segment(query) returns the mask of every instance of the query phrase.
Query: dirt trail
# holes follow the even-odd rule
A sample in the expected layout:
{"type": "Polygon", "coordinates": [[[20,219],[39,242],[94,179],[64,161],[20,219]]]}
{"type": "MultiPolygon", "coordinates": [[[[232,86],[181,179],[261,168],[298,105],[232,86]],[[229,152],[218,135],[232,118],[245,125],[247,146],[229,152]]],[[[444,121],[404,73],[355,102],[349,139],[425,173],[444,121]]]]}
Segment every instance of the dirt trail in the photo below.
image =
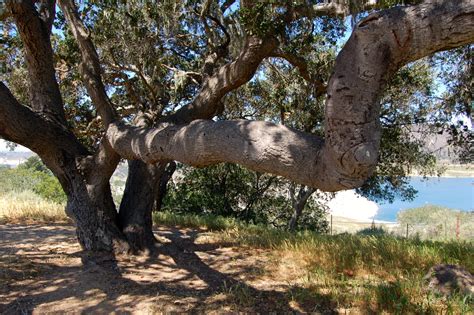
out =
{"type": "Polygon", "coordinates": [[[275,258],[270,251],[237,247],[227,244],[213,242],[208,233],[193,229],[177,229],[162,227],[155,231],[160,244],[156,253],[147,257],[131,257],[91,256],[81,250],[75,238],[73,226],[63,224],[41,225],[0,225],[0,314],[59,312],[87,313],[96,312],[131,312],[136,313],[175,312],[273,312],[313,312],[316,305],[307,306],[299,305],[290,298],[288,283],[272,271],[275,258]]]}

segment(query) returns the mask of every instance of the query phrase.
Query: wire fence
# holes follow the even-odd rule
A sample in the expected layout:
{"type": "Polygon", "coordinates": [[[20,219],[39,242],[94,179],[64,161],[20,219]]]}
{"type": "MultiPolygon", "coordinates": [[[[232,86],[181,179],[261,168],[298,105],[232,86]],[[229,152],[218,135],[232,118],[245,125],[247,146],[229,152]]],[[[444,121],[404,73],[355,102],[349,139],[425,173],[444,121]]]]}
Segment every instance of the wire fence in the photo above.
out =
{"type": "Polygon", "coordinates": [[[474,241],[474,215],[471,220],[461,219],[458,217],[453,220],[448,220],[430,223],[417,223],[417,224],[401,222],[381,222],[375,221],[371,222],[351,220],[330,215],[328,219],[330,226],[330,232],[332,235],[344,233],[375,235],[378,234],[389,234],[407,238],[417,238],[425,240],[459,240],[474,241]]]}

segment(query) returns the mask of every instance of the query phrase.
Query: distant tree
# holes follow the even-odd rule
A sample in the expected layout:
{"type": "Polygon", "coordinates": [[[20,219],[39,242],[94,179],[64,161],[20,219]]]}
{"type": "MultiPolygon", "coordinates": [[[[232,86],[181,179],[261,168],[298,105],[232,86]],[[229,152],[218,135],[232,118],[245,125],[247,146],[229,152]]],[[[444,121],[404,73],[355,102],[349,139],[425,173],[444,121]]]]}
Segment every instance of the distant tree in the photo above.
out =
{"type": "Polygon", "coordinates": [[[59,203],[63,203],[66,202],[66,196],[60,184],[57,179],[44,165],[37,157],[30,157],[27,161],[21,164],[16,168],[0,168],[0,193],[29,191],[35,193],[45,199],[59,203]]]}
{"type": "Polygon", "coordinates": [[[46,174],[50,174],[52,175],[51,171],[47,168],[38,156],[35,155],[30,157],[24,162],[22,163],[17,167],[20,169],[25,169],[35,171],[42,172],[46,174]]]}

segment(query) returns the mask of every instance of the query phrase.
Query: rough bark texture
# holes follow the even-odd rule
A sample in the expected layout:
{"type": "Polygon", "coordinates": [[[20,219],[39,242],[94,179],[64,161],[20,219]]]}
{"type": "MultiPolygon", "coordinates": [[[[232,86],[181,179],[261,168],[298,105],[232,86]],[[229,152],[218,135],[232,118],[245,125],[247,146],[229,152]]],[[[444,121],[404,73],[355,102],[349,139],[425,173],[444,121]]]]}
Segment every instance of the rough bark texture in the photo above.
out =
{"type": "Polygon", "coordinates": [[[7,3],[14,19],[25,48],[25,55],[30,81],[29,93],[31,109],[19,104],[4,84],[0,83],[0,135],[4,138],[23,145],[36,152],[59,180],[68,198],[66,211],[74,220],[79,241],[85,250],[123,251],[128,249],[128,245],[117,226],[117,213],[111,196],[109,180],[120,158],[111,148],[107,141],[103,141],[94,155],[88,151],[66,127],[67,123],[64,114],[62,99],[55,76],[51,43],[49,38],[55,5],[53,1],[44,1],[40,7],[41,15],[37,12],[33,1],[11,1],[7,3]]]}
{"type": "Polygon", "coordinates": [[[111,196],[108,178],[103,176],[94,166],[94,158],[77,140],[73,135],[53,122],[43,119],[40,115],[21,105],[15,100],[3,83],[0,83],[0,96],[2,107],[0,114],[0,132],[4,138],[27,146],[38,154],[59,180],[68,198],[66,211],[74,220],[77,230],[78,239],[85,249],[92,250],[115,250],[120,251],[128,249],[124,239],[116,226],[117,214],[111,196]]]}
{"type": "Polygon", "coordinates": [[[160,211],[162,207],[164,197],[166,196],[168,186],[167,186],[169,181],[172,177],[174,173],[176,170],[176,163],[174,162],[170,162],[167,166],[164,172],[160,178],[160,180],[158,190],[156,195],[155,196],[155,201],[153,211],[160,211]]]}
{"type": "Polygon", "coordinates": [[[72,194],[68,194],[67,213],[72,215],[75,223],[79,242],[84,249],[96,251],[128,252],[130,248],[126,240],[123,236],[117,225],[118,221],[116,209],[112,197],[108,182],[101,186],[92,185],[88,185],[81,176],[73,171],[73,176],[77,175],[71,179],[72,194]]]}
{"type": "Polygon", "coordinates": [[[129,162],[129,169],[124,194],[120,205],[119,216],[120,226],[128,241],[135,249],[140,250],[146,249],[151,250],[154,248],[155,239],[152,229],[152,213],[156,196],[159,190],[161,177],[165,172],[166,162],[151,164],[146,164],[141,161],[137,160],[129,162]]]}
{"type": "MultiPolygon", "coordinates": [[[[53,57],[50,39],[50,29],[51,31],[50,19],[43,21],[36,10],[32,1],[9,1],[9,7],[18,29],[22,41],[24,45],[26,62],[30,79],[29,91],[30,105],[34,110],[40,112],[48,118],[63,125],[65,121],[64,109],[62,105],[62,99],[55,76],[55,72],[53,64],[53,57]]],[[[54,14],[54,10],[48,14],[54,14]]],[[[50,7],[54,8],[54,5],[50,7]]]]}
{"type": "Polygon", "coordinates": [[[434,1],[410,7],[398,7],[372,14],[358,24],[348,42],[338,56],[327,90],[325,130],[325,140],[285,127],[263,122],[235,121],[214,122],[201,120],[184,125],[152,129],[139,129],[117,124],[109,128],[108,137],[115,150],[124,157],[131,159],[141,159],[148,163],[163,159],[177,160],[195,166],[205,166],[221,162],[234,162],[254,170],[268,172],[286,177],[296,182],[326,191],[334,191],[358,187],[372,174],[377,161],[380,137],[379,112],[379,98],[389,77],[405,64],[441,50],[468,44],[474,41],[474,3],[470,1],[434,1]]]}
{"type": "Polygon", "coordinates": [[[73,34],[80,48],[82,60],[80,68],[82,78],[87,88],[89,94],[91,98],[106,126],[111,122],[116,119],[116,116],[112,105],[106,93],[101,76],[102,71],[98,56],[95,47],[90,39],[90,35],[88,31],[84,26],[78,15],[76,7],[73,0],[59,0],[59,5],[67,20],[73,34]]]}

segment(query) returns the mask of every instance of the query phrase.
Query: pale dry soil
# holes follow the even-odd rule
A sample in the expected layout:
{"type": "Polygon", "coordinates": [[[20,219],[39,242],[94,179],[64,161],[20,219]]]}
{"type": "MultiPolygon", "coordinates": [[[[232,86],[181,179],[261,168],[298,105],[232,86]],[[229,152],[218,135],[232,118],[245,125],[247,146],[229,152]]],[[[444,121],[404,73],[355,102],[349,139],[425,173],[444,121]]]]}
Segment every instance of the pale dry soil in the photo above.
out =
{"type": "Polygon", "coordinates": [[[291,292],[305,289],[288,281],[300,271],[291,264],[291,257],[278,257],[269,250],[237,247],[215,241],[211,234],[201,230],[158,227],[156,233],[159,244],[155,253],[139,256],[123,256],[95,255],[82,251],[76,240],[73,226],[65,224],[33,225],[7,224],[0,226],[0,314],[15,314],[55,312],[88,313],[143,313],[176,312],[211,313],[247,312],[307,313],[317,311],[330,314],[335,311],[327,297],[302,303],[293,299],[291,292]]]}

